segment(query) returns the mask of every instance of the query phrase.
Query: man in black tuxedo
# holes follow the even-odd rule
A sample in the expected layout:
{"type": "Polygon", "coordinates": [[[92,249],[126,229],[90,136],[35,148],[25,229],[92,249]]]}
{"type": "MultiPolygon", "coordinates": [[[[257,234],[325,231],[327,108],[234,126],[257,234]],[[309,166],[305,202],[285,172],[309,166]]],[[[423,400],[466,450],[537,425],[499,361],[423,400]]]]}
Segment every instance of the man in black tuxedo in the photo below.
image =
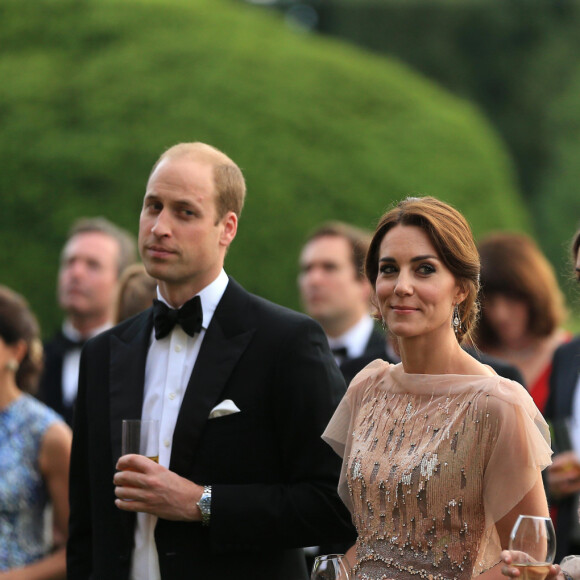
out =
{"type": "Polygon", "coordinates": [[[182,579],[219,580],[297,580],[309,577],[300,547],[320,542],[321,538],[345,539],[351,532],[350,517],[336,493],[340,462],[319,438],[345,388],[321,328],[313,320],[249,294],[223,271],[225,255],[236,234],[245,194],[244,178],[234,161],[212,147],[197,142],[174,146],[160,157],[148,180],[139,226],[139,249],[148,273],[159,281],[158,298],[154,307],[87,342],[82,354],[71,463],[71,517],[67,559],[69,580],[178,580],[182,579]],[[121,420],[134,418],[157,418],[160,422],[159,464],[139,455],[121,456],[121,420]]]}
{"type": "Polygon", "coordinates": [[[384,334],[376,329],[370,314],[370,300],[372,289],[364,273],[364,261],[371,237],[368,232],[342,222],[328,222],[319,227],[309,235],[302,249],[299,261],[300,271],[298,281],[301,298],[305,312],[320,323],[326,334],[337,363],[341,366],[349,360],[362,356],[383,357],[385,342],[384,334]]]}
{"type": "Polygon", "coordinates": [[[562,345],[555,351],[550,379],[550,389],[545,411],[545,417],[551,425],[553,435],[552,446],[554,451],[553,462],[545,471],[545,481],[549,494],[551,507],[554,511],[557,540],[557,561],[568,554],[580,554],[580,526],[578,522],[578,508],[580,504],[580,456],[578,452],[580,445],[580,392],[578,391],[580,383],[580,335],[571,341],[562,345]]]}
{"type": "Polygon", "coordinates": [[[45,345],[45,364],[39,387],[38,397],[62,416],[71,425],[78,384],[78,376],[81,347],[87,339],[112,326],[118,279],[125,267],[134,262],[136,257],[135,242],[131,235],[104,218],[83,218],[74,223],[69,233],[61,255],[58,279],[58,301],[66,316],[63,326],[45,345]]]}

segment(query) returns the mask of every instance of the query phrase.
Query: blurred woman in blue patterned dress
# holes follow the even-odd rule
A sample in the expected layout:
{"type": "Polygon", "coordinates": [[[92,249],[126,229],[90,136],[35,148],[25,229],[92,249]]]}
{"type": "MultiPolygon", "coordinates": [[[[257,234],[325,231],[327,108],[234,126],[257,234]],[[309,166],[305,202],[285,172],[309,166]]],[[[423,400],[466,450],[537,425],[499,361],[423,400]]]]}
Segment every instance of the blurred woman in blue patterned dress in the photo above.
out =
{"type": "Polygon", "coordinates": [[[69,428],[56,413],[38,401],[30,394],[36,386],[42,366],[42,349],[37,322],[23,298],[4,286],[0,286],[0,580],[35,580],[62,579],[66,578],[65,544],[68,520],[68,480],[71,433],[69,428]],[[44,519],[48,502],[52,504],[55,535],[61,545],[47,545],[44,519]]]}

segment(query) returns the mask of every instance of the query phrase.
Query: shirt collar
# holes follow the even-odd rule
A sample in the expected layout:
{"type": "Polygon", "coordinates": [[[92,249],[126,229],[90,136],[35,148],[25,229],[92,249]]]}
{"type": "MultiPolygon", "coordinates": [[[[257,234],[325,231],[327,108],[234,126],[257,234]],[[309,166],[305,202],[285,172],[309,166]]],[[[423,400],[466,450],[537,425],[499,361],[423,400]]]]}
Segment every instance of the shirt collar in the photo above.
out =
{"type": "Polygon", "coordinates": [[[69,320],[65,320],[62,327],[62,331],[65,336],[71,340],[77,342],[87,340],[107,330],[113,326],[111,322],[108,322],[92,330],[86,335],[82,335],[72,324],[69,320]]]}
{"type": "MultiPolygon", "coordinates": [[[[207,329],[210,323],[214,313],[225,291],[229,281],[229,278],[223,268],[216,279],[198,293],[201,300],[203,315],[203,321],[202,325],[204,329],[207,329]]],[[[161,294],[158,285],[157,290],[157,298],[164,303],[170,308],[173,308],[161,294]]]]}
{"type": "Polygon", "coordinates": [[[365,349],[373,329],[374,324],[370,315],[364,315],[357,323],[346,332],[339,336],[334,338],[328,337],[328,341],[331,349],[341,347],[346,347],[348,358],[354,358],[362,355],[365,349]]]}

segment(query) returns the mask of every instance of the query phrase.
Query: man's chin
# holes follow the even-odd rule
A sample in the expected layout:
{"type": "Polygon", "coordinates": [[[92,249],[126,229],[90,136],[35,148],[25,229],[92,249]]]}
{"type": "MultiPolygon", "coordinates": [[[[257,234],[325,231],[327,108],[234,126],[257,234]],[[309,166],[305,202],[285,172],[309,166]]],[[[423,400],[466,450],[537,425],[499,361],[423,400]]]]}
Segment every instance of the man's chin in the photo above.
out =
{"type": "Polygon", "coordinates": [[[60,305],[63,311],[75,315],[86,315],[90,313],[91,309],[84,301],[74,300],[68,300],[64,301],[60,301],[60,305]]]}

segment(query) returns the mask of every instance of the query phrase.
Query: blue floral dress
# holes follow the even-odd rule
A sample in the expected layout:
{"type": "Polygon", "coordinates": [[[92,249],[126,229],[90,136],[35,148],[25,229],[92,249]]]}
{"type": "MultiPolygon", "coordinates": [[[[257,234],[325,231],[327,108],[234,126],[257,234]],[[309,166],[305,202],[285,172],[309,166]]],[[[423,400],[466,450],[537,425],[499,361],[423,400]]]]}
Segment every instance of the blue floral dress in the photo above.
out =
{"type": "Polygon", "coordinates": [[[47,503],[47,490],[40,471],[38,459],[43,436],[51,425],[62,420],[56,413],[29,395],[23,394],[0,413],[0,572],[29,564],[45,556],[47,549],[44,538],[44,510],[47,503]]]}

